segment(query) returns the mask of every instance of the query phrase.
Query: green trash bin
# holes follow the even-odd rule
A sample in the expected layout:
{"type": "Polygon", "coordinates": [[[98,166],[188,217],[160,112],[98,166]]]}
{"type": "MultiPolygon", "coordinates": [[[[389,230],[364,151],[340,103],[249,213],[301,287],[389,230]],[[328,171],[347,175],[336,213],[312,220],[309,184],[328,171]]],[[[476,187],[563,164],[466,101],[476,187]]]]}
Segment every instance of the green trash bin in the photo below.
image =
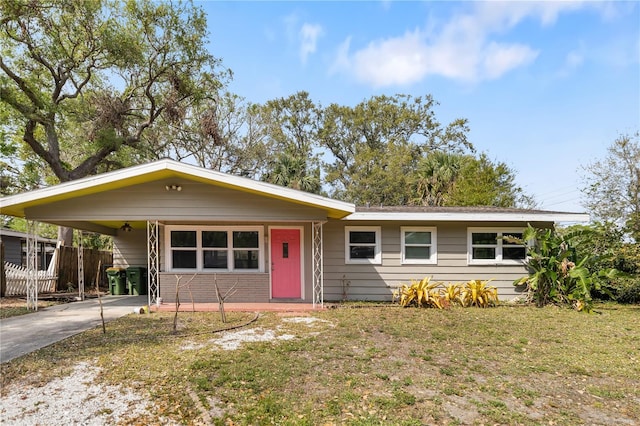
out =
{"type": "Polygon", "coordinates": [[[127,294],[126,289],[126,277],[125,270],[120,268],[115,268],[107,268],[106,272],[108,280],[110,292],[111,295],[122,295],[127,294]]]}
{"type": "Polygon", "coordinates": [[[126,271],[126,281],[129,295],[146,295],[147,293],[146,288],[147,290],[146,268],[142,267],[128,267],[126,271]]]}

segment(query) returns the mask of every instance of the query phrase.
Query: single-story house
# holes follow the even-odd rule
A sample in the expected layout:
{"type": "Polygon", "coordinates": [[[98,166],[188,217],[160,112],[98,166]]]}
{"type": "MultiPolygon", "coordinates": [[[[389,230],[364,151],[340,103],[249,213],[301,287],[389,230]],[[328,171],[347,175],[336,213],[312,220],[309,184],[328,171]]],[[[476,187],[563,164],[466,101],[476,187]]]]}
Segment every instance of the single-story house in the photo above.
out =
{"type": "Polygon", "coordinates": [[[192,296],[198,302],[216,302],[215,284],[223,295],[234,285],[235,292],[227,302],[255,302],[284,301],[314,303],[341,300],[390,300],[394,289],[402,283],[428,276],[438,281],[463,282],[472,279],[492,279],[502,299],[515,298],[521,290],[513,287],[513,280],[526,274],[524,247],[507,243],[501,237],[505,235],[519,235],[528,224],[538,227],[552,227],[557,222],[583,222],[589,219],[587,214],[485,207],[444,208],[426,207],[357,207],[353,204],[245,178],[226,174],[170,160],[161,160],[0,199],[0,209],[3,214],[110,235],[114,242],[114,267],[142,266],[148,269],[149,302],[153,303],[160,296],[165,302],[174,300],[178,276],[182,285],[190,281],[189,288],[181,287],[181,300],[188,300],[192,296]]]}

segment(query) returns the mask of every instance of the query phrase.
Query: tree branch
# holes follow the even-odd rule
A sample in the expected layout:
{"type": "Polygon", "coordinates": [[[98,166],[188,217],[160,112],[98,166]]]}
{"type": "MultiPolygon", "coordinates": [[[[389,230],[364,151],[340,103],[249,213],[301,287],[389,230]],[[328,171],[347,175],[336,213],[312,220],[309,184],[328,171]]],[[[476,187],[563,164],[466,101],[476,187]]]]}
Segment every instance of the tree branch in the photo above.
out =
{"type": "Polygon", "coordinates": [[[31,89],[25,81],[11,70],[4,62],[0,55],[0,68],[17,84],[20,89],[31,101],[37,108],[45,109],[45,106],[43,103],[36,95],[31,89]]]}

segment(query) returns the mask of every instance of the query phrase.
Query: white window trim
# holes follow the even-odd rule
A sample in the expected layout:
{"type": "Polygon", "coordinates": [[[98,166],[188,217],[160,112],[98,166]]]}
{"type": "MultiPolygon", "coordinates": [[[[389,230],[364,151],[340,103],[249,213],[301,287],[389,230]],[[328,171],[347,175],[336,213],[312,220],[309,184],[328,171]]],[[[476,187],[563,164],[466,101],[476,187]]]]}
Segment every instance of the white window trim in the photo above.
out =
{"type": "Polygon", "coordinates": [[[437,265],[437,227],[400,227],[401,237],[401,260],[402,264],[428,264],[437,265]],[[427,259],[406,259],[405,254],[406,256],[405,232],[431,232],[431,243],[428,245],[424,244],[414,245],[416,246],[423,247],[427,246],[430,247],[430,257],[427,259]]]}
{"type": "MultiPolygon", "coordinates": [[[[496,227],[472,227],[467,229],[467,265],[524,265],[527,259],[517,260],[503,259],[503,242],[502,237],[513,233],[523,234],[524,228],[506,227],[508,228],[496,227]],[[497,233],[496,255],[495,259],[472,259],[473,252],[472,235],[474,233],[486,233],[484,232],[497,233]]],[[[486,245],[482,245],[485,247],[490,247],[486,245]]],[[[492,244],[491,247],[495,247],[492,244]]]]}
{"type": "Polygon", "coordinates": [[[167,225],[165,231],[165,249],[166,247],[165,261],[167,266],[167,272],[189,272],[194,273],[198,272],[211,273],[259,273],[264,272],[264,227],[260,226],[200,226],[178,225],[167,225]],[[233,269],[233,252],[242,248],[234,249],[232,245],[233,231],[249,231],[258,232],[258,249],[259,253],[258,264],[258,269],[233,269]],[[227,231],[229,243],[226,249],[228,252],[228,268],[223,269],[203,268],[203,252],[206,250],[217,250],[213,248],[206,248],[202,247],[202,231],[227,231]],[[196,269],[173,268],[172,261],[172,253],[174,249],[171,246],[171,231],[196,231],[196,248],[176,248],[176,250],[196,250],[196,269]]]}
{"type": "MultiPolygon", "coordinates": [[[[382,264],[381,247],[381,226],[345,226],[345,264],[382,264]],[[375,245],[371,244],[374,248],[374,259],[350,259],[350,240],[349,236],[351,231],[364,232],[375,232],[375,245]]],[[[365,246],[370,244],[360,244],[365,246]]]]}

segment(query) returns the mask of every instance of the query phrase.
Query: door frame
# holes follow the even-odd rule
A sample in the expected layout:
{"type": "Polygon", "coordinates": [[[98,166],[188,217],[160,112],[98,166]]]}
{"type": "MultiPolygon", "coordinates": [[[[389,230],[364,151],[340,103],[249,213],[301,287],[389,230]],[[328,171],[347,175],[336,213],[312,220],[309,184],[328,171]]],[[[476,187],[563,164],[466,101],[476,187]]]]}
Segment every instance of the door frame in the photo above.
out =
{"type": "Polygon", "coordinates": [[[272,244],[271,246],[272,238],[272,230],[275,229],[280,230],[285,229],[300,230],[300,272],[301,300],[305,300],[305,279],[304,281],[305,273],[305,255],[304,257],[305,249],[304,226],[298,225],[286,226],[284,225],[268,226],[268,233],[269,237],[267,247],[268,245],[268,255],[269,285],[269,298],[273,300],[273,277],[271,263],[272,265],[272,244]]]}

